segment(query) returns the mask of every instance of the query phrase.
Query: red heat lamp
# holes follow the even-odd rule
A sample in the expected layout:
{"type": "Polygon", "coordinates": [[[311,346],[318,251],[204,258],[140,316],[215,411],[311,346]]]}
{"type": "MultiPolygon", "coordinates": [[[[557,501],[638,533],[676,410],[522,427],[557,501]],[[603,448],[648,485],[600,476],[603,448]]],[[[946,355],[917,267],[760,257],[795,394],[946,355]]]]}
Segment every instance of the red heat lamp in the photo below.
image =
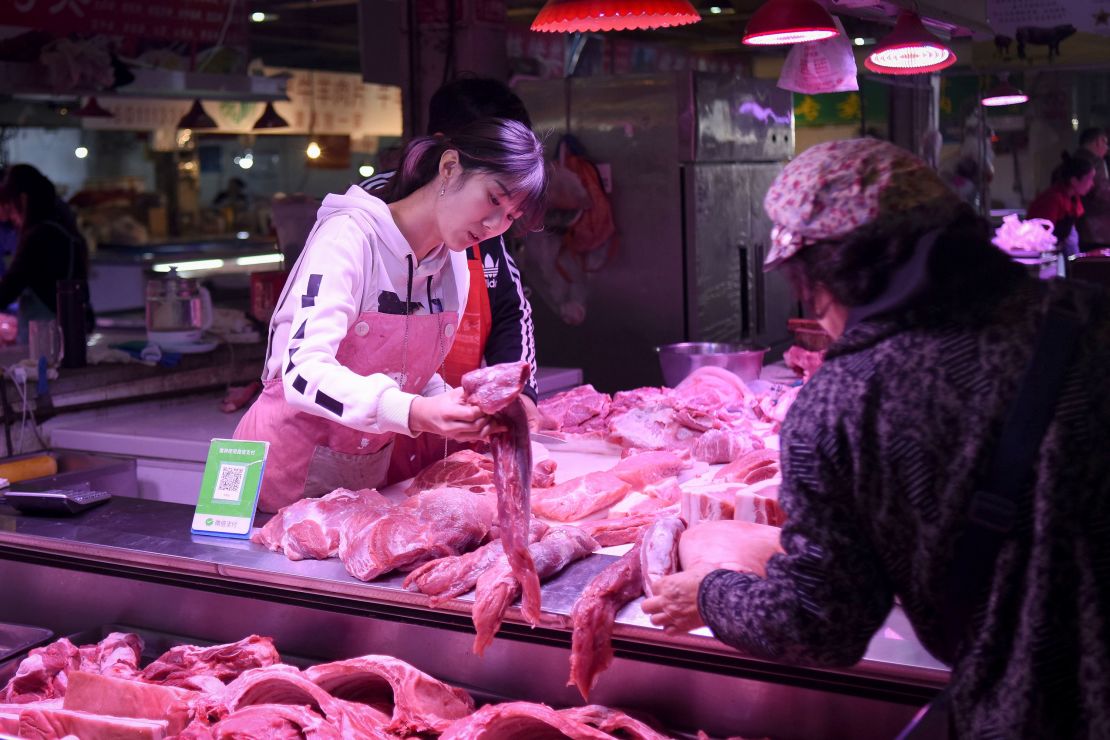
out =
{"type": "Polygon", "coordinates": [[[995,107],[1014,105],[1024,103],[1029,100],[1028,95],[1008,82],[1006,75],[1000,75],[998,84],[985,93],[981,101],[982,106],[995,107]]]}
{"type": "Polygon", "coordinates": [[[110,111],[100,106],[95,96],[90,96],[80,108],[73,112],[73,116],[93,118],[111,118],[115,115],[110,111]]]}
{"type": "Polygon", "coordinates": [[[865,61],[865,67],[876,73],[898,75],[921,74],[940,71],[956,63],[958,57],[940,39],[925,28],[918,14],[907,11],[902,11],[892,32],[883,39],[865,61]]]}
{"type": "Polygon", "coordinates": [[[700,15],[688,0],[548,0],[531,25],[530,30],[540,32],[600,32],[634,30],[645,30],[693,24],[700,20],[700,15]]]}
{"type": "Polygon", "coordinates": [[[195,99],[190,109],[179,121],[177,125],[177,129],[211,129],[218,128],[216,121],[210,117],[204,109],[199,99],[195,99]]]}
{"type": "Polygon", "coordinates": [[[742,44],[762,46],[796,44],[821,40],[837,36],[839,32],[832,17],[827,10],[814,0],[768,0],[753,15],[747,25],[742,40],[742,44]]]}

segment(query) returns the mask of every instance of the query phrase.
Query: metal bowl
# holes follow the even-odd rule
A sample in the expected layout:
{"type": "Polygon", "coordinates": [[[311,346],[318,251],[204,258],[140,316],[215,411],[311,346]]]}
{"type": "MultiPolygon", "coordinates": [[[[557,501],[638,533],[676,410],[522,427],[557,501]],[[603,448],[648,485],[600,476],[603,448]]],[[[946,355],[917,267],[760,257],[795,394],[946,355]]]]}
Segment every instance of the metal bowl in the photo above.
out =
{"type": "Polygon", "coordinates": [[[765,353],[768,348],[759,346],[723,343],[689,342],[664,345],[656,347],[659,357],[665,384],[673,388],[695,369],[707,366],[721,367],[732,372],[745,382],[752,382],[759,378],[765,353]]]}

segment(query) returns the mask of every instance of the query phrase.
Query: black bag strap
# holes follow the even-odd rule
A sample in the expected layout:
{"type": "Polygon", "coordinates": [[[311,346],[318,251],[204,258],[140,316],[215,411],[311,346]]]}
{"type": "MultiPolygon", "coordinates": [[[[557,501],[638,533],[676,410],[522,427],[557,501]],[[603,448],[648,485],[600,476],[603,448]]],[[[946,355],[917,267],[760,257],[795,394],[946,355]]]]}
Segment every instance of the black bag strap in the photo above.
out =
{"type": "Polygon", "coordinates": [[[949,579],[949,604],[945,620],[946,635],[957,645],[972,634],[977,624],[976,614],[989,591],[998,554],[1004,542],[1012,535],[1043,439],[1054,414],[1056,403],[1082,328],[1082,323],[1071,302],[1057,298],[1050,303],[1032,355],[1002,429],[997,448],[982,486],[971,498],[967,522],[957,541],[954,563],[949,579]]]}
{"type": "MultiPolygon", "coordinates": [[[[998,554],[1003,544],[1013,533],[1039,450],[1053,416],[1062,385],[1081,333],[1082,321],[1069,299],[1061,297],[1050,302],[1030,360],[1004,423],[997,448],[983,484],[972,496],[965,528],[957,540],[952,570],[948,580],[948,606],[944,621],[946,636],[959,649],[972,636],[979,623],[979,610],[989,593],[998,554]]],[[[940,722],[947,723],[948,693],[947,688],[914,718],[896,739],[936,737],[940,722]]]]}

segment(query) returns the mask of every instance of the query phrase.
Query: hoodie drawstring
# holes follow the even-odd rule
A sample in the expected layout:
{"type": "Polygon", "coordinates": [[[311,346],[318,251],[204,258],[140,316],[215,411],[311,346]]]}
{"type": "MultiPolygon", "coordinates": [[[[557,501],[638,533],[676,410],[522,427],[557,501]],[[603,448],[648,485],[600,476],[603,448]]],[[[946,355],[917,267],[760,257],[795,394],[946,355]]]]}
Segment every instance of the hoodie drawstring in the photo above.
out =
{"type": "Polygon", "coordinates": [[[429,275],[427,279],[427,293],[429,314],[435,313],[433,306],[433,301],[431,293],[432,287],[433,277],[429,275]]]}
{"type": "Polygon", "coordinates": [[[400,388],[404,391],[407,384],[407,357],[409,326],[411,311],[411,302],[414,277],[414,268],[413,255],[409,254],[406,258],[408,270],[406,304],[405,302],[404,313],[402,353],[402,362],[400,388]]]}

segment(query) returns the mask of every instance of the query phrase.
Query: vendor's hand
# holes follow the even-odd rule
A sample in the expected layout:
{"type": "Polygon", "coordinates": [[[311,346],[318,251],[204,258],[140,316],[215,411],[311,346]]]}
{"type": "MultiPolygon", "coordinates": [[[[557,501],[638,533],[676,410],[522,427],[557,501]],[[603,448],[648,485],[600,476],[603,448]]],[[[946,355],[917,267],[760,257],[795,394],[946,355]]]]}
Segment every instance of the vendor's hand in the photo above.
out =
{"type": "Polygon", "coordinates": [[[524,409],[529,430],[534,432],[539,430],[540,415],[536,404],[527,396],[522,393],[519,397],[524,409]]]}
{"type": "Polygon", "coordinates": [[[688,632],[704,625],[697,606],[699,585],[711,569],[706,567],[693,570],[687,570],[655,580],[651,585],[655,596],[644,601],[641,606],[642,611],[649,615],[654,625],[663,627],[666,634],[675,635],[688,632]]]}
{"type": "Polygon", "coordinates": [[[504,430],[504,426],[492,417],[485,414],[478,408],[464,401],[464,394],[462,388],[453,388],[444,393],[430,397],[418,396],[411,403],[409,415],[409,428],[415,433],[430,432],[461,441],[472,441],[486,439],[492,434],[504,430]]]}

